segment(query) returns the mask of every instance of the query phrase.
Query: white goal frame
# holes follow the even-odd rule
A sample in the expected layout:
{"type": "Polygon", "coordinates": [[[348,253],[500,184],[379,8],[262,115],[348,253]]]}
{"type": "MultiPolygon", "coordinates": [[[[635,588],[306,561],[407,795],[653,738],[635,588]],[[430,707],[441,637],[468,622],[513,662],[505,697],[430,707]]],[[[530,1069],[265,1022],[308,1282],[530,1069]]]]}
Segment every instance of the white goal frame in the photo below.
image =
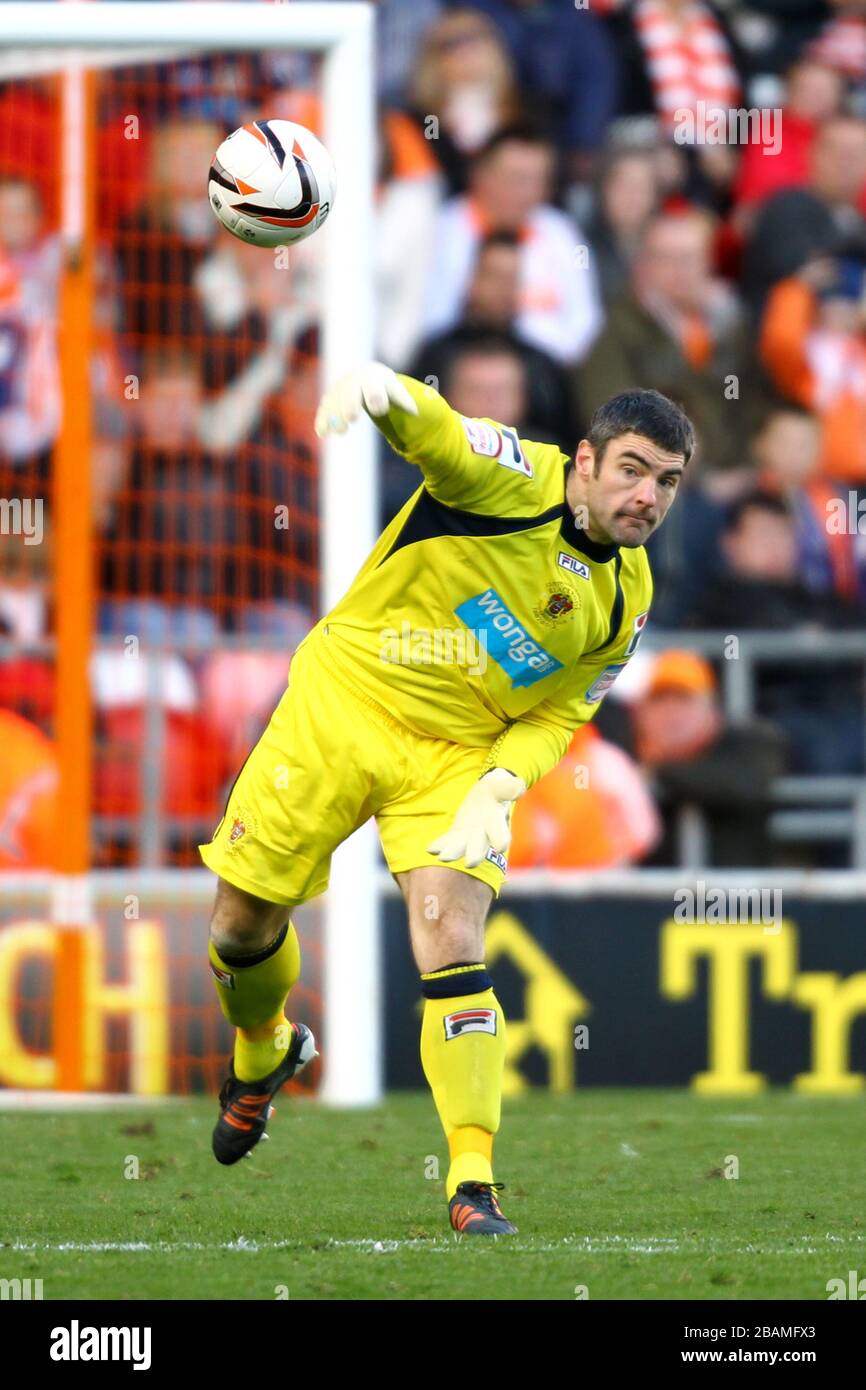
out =
{"type": "MultiPolygon", "coordinates": [[[[373,69],[373,10],[367,3],[211,4],[117,3],[14,3],[0,4],[0,49],[32,49],[43,66],[46,49],[60,50],[64,66],[85,50],[111,49],[114,62],[134,59],[134,51],[168,47],[192,53],[293,48],[322,55],[324,139],[338,170],[335,206],[319,236],[323,243],[323,316],[322,375],[326,383],[374,354],[373,250],[374,246],[375,112],[373,69]]],[[[337,850],[325,903],[323,1101],[334,1106],[370,1105],[382,1098],[382,979],[375,834],[369,823],[337,850]]],[[[341,596],[368,555],[378,531],[374,427],[364,419],[345,442],[330,436],[323,444],[320,495],[323,612],[341,596]]],[[[80,211],[69,204],[77,180],[64,178],[63,225],[67,236],[80,211]]],[[[67,139],[64,150],[67,171],[77,155],[67,139]]],[[[202,970],[206,968],[204,920],[202,924],[202,970]]]]}

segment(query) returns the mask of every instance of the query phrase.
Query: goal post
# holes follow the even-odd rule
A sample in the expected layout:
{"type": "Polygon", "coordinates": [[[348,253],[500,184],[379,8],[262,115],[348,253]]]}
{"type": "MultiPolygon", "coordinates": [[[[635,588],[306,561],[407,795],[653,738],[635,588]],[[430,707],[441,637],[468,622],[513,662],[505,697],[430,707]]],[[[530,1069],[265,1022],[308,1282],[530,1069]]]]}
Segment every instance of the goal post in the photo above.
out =
{"type": "MultiPolygon", "coordinates": [[[[323,293],[321,379],[325,383],[372,355],[374,340],[373,246],[374,242],[375,128],[373,12],[367,3],[240,4],[142,3],[16,3],[0,5],[0,43],[5,50],[33,51],[44,69],[45,50],[57,50],[59,69],[69,63],[71,72],[92,52],[110,50],[128,61],[135,53],[163,49],[199,54],[227,51],[301,50],[319,55],[322,61],[324,140],[336,164],[338,183],[334,208],[321,232],[323,293]]],[[[365,826],[336,852],[324,908],[324,1032],[322,1100],[334,1106],[372,1104],[382,1093],[382,1018],[376,847],[372,825],[365,826]]],[[[325,612],[345,590],[373,546],[377,529],[375,428],[365,419],[345,441],[331,436],[322,443],[319,494],[321,549],[321,609],[325,612]]],[[[78,721],[78,733],[87,738],[89,719],[86,655],[77,650],[77,665],[68,666],[63,695],[78,721]]],[[[66,823],[78,812],[86,823],[89,810],[79,748],[60,772],[66,823]]],[[[86,902],[86,863],[71,864],[68,853],[62,866],[65,900],[86,902]],[[70,891],[77,875],[81,892],[70,891]]],[[[79,647],[83,640],[74,617],[75,589],[58,585],[57,632],[76,631],[79,647]]],[[[67,229],[81,219],[74,178],[62,179],[61,225],[67,229]]],[[[70,131],[63,141],[65,168],[84,167],[87,152],[70,131]]],[[[65,415],[58,449],[67,454],[83,424],[75,413],[65,415]]],[[[64,746],[74,749],[78,735],[66,720],[64,746]]],[[[80,380],[63,380],[64,399],[80,388],[80,380]]],[[[62,1000],[66,985],[74,982],[56,978],[55,993],[62,1000]]],[[[202,969],[206,970],[204,922],[202,926],[202,969]]],[[[87,922],[65,921],[71,931],[87,922]]],[[[67,1071],[66,1085],[75,1073],[74,1061],[67,1071]]],[[[203,198],[207,170],[202,171],[203,198]]]]}

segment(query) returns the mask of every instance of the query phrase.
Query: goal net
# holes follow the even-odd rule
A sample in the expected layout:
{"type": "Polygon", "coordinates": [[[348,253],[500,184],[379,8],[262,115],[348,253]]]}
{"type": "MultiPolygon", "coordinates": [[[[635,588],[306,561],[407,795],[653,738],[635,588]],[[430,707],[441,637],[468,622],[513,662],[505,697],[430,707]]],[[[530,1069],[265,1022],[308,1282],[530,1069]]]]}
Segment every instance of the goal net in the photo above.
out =
{"type": "MultiPolygon", "coordinates": [[[[350,454],[316,439],[311,425],[322,382],[370,354],[372,337],[373,96],[369,6],[359,5],[34,4],[0,7],[0,735],[10,755],[0,776],[0,1086],[154,1094],[216,1088],[231,1044],[206,969],[206,930],[214,879],[201,868],[195,846],[211,837],[235,776],[284,690],[291,651],[360,567],[376,531],[372,427],[357,433],[350,454]],[[324,230],[302,245],[273,251],[244,244],[221,230],[208,205],[205,182],[213,151],[229,131],[261,116],[299,121],[325,140],[339,171],[336,206],[324,230]]],[[[305,970],[292,1007],[326,1037],[328,1061],[321,1092],[334,1103],[362,1103],[378,1096],[375,850],[363,831],[338,852],[327,897],[296,914],[305,970]]]]}

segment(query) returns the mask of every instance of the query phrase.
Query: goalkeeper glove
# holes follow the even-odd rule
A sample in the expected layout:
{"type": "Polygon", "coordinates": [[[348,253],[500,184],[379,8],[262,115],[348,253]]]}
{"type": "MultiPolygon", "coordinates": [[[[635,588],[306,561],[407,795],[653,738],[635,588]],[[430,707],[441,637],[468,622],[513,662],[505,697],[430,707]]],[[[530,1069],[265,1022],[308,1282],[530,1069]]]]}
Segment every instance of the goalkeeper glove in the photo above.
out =
{"type": "Polygon", "coordinates": [[[467,868],[477,867],[486,857],[489,849],[505,854],[510,844],[511,836],[508,811],[511,803],[527,790],[523,780],[504,768],[495,768],[480,778],[461,803],[451,828],[427,847],[427,852],[436,855],[444,862],[451,862],[462,857],[467,868]]]}
{"type": "Polygon", "coordinates": [[[393,404],[414,415],[419,414],[417,405],[394,371],[380,362],[370,362],[344,376],[322,396],[316,414],[314,427],[317,435],[322,437],[329,433],[344,434],[349,424],[356,420],[364,407],[373,417],[387,414],[393,404]]]}

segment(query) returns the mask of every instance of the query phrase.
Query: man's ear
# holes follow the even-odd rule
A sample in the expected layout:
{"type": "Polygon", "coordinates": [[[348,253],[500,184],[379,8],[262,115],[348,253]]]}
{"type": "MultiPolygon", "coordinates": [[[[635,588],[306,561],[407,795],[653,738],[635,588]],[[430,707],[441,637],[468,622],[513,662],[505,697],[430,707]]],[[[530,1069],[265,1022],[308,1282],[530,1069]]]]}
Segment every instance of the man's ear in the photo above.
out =
{"type": "Polygon", "coordinates": [[[585,480],[592,477],[595,459],[595,448],[587,439],[582,439],[579,443],[575,452],[575,467],[579,476],[585,480]]]}

